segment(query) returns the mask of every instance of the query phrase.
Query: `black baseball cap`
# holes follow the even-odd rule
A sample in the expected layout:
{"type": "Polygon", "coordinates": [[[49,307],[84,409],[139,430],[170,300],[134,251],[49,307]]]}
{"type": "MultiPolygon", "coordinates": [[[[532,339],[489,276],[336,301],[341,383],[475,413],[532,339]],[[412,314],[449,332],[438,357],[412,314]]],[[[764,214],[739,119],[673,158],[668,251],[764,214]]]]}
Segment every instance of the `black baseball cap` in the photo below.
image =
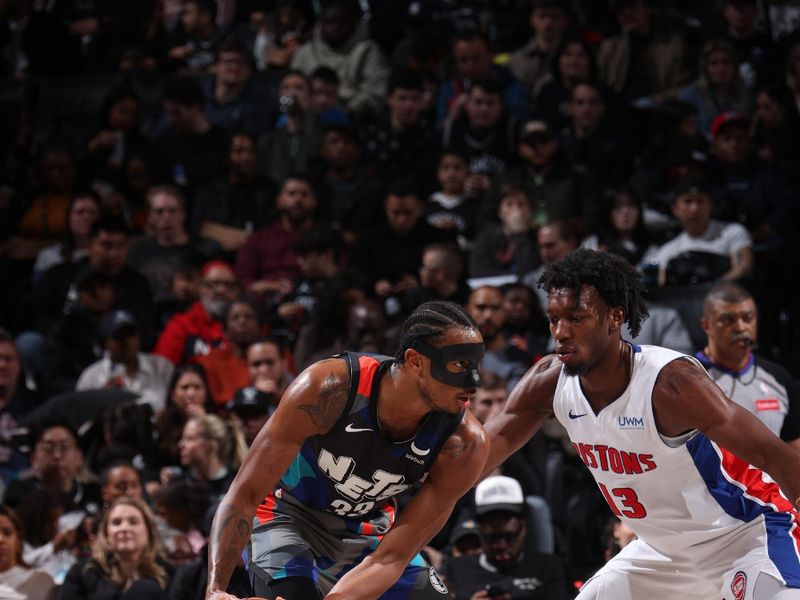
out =
{"type": "Polygon", "coordinates": [[[226,405],[226,409],[236,412],[245,410],[249,412],[262,411],[269,414],[272,410],[271,396],[253,386],[247,386],[236,391],[232,399],[226,405]]]}

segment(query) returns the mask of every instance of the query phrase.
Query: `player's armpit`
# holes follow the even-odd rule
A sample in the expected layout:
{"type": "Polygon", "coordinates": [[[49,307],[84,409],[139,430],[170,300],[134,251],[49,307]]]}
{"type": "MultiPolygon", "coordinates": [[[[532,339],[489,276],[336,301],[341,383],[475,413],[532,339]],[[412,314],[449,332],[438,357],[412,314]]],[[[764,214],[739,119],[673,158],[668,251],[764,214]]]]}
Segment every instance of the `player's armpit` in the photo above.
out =
{"type": "Polygon", "coordinates": [[[511,392],[502,410],[483,425],[490,437],[491,445],[490,454],[483,471],[483,478],[499,466],[514,452],[524,445],[553,413],[553,399],[560,371],[561,364],[555,355],[547,355],[531,367],[511,392]]]}

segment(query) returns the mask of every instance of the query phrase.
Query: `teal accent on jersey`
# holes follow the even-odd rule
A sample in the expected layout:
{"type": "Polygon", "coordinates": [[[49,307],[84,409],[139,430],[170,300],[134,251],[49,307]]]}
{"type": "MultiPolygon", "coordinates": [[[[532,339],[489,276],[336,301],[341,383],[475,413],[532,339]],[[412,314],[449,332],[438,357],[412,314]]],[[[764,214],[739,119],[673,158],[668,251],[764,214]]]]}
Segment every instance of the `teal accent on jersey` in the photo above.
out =
{"type": "Polygon", "coordinates": [[[296,487],[301,480],[305,478],[312,478],[316,477],[314,468],[309,464],[302,454],[298,453],[294,460],[282,477],[281,480],[284,484],[290,488],[296,487]]]}

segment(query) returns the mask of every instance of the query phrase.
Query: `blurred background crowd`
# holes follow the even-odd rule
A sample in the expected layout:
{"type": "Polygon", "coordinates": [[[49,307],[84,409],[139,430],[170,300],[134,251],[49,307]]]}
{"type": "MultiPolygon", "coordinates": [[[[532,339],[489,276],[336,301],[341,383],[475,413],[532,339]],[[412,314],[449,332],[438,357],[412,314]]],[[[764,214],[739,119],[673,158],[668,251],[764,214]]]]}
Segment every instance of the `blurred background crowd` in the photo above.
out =
{"type": "MultiPolygon", "coordinates": [[[[548,265],[581,246],[617,253],[642,270],[651,316],[635,343],[653,343],[698,356],[731,397],[741,394],[776,433],[791,442],[800,436],[795,376],[800,368],[800,297],[794,257],[800,249],[800,0],[430,0],[426,1],[206,0],[1,0],[0,5],[0,544],[0,596],[12,598],[203,598],[209,520],[251,442],[296,374],[311,362],[346,350],[393,354],[399,323],[421,302],[442,298],[466,305],[487,343],[482,386],[471,408],[482,421],[498,411],[521,374],[552,349],[538,277],[548,265]]],[[[472,493],[428,550],[460,599],[571,597],[574,586],[629,540],[584,469],[584,461],[555,421],[501,468],[507,497],[501,519],[472,493]]],[[[246,573],[239,572],[231,587],[248,597],[246,573]]]]}

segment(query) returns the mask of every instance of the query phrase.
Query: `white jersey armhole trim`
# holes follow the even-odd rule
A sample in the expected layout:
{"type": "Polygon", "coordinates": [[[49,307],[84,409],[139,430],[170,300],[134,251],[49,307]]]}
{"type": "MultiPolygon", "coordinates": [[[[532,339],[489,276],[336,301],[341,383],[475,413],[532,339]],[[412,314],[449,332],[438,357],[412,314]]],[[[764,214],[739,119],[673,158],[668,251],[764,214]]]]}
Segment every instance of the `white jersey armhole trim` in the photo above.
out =
{"type": "MultiPolygon", "coordinates": [[[[672,437],[664,435],[658,430],[652,397],[658,377],[656,374],[656,379],[653,384],[649,406],[653,432],[657,441],[672,449],[680,448],[698,434],[698,430],[692,429],[678,436],[672,437]]],[[[688,359],[691,362],[698,366],[705,372],[705,367],[700,363],[698,359],[690,355],[680,355],[663,365],[659,371],[659,376],[662,369],[676,360],[688,359]]]]}

